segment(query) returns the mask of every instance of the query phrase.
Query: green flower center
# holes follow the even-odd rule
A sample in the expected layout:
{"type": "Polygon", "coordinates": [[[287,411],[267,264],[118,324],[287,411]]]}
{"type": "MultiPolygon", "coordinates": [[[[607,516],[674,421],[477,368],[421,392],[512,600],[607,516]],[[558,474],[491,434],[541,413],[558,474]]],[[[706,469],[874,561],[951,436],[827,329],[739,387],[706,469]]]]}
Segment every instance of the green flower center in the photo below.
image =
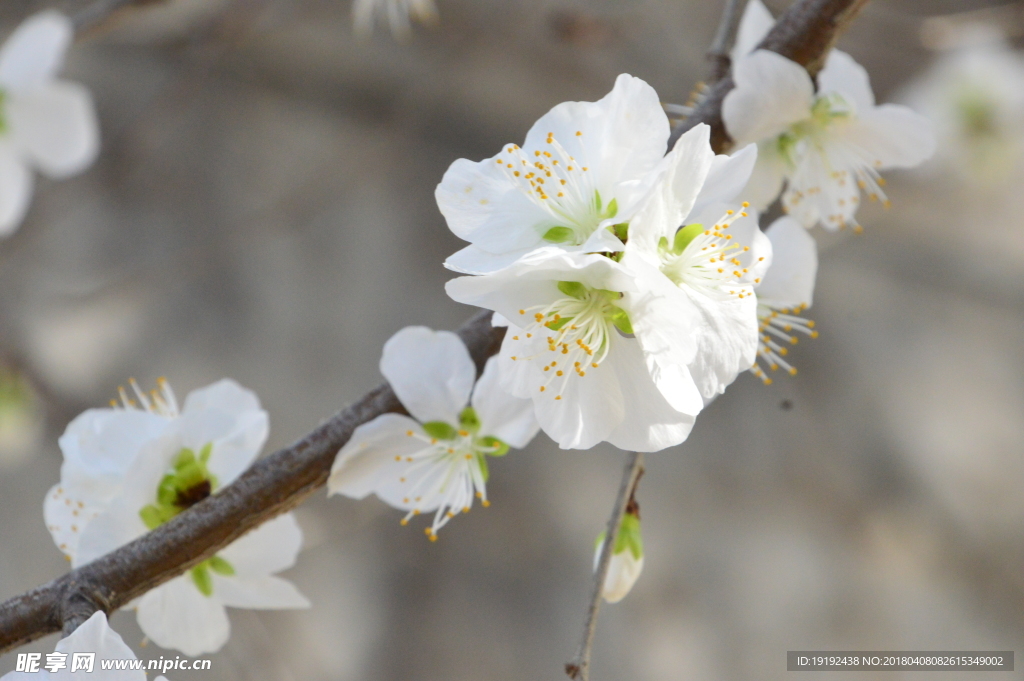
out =
{"type": "MultiPolygon", "coordinates": [[[[181,448],[171,463],[171,470],[162,477],[156,492],[156,503],[147,505],[138,512],[147,529],[152,530],[167,522],[188,508],[208,497],[218,486],[216,477],[209,471],[207,464],[212,452],[213,443],[206,443],[198,454],[188,448],[181,448]]],[[[190,569],[190,576],[198,589],[204,596],[212,596],[213,586],[211,572],[227,576],[234,575],[234,567],[227,561],[217,555],[190,569]]]]}
{"type": "Polygon", "coordinates": [[[848,102],[838,94],[834,93],[817,97],[812,107],[811,116],[792,125],[789,130],[780,135],[777,140],[778,153],[792,166],[796,166],[798,147],[802,142],[809,141],[815,144],[825,131],[837,122],[848,119],[851,115],[851,108],[848,102]]]}

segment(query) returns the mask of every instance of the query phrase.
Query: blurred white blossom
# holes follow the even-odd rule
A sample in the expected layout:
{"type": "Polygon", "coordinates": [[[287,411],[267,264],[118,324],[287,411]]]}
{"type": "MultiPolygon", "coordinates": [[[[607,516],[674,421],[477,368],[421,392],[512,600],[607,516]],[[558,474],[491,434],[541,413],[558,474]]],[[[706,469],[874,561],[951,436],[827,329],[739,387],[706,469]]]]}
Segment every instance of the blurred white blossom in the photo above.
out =
{"type": "Polygon", "coordinates": [[[74,34],[72,22],[59,12],[48,10],[30,17],[17,28],[0,48],[0,236],[6,236],[16,229],[26,213],[33,190],[33,169],[55,179],[66,178],[87,168],[95,159],[99,146],[99,132],[91,96],[84,86],[56,78],[74,34]]]}
{"type": "Polygon", "coordinates": [[[797,370],[783,358],[789,355],[788,347],[798,342],[796,332],[812,338],[818,337],[814,322],[801,317],[802,312],[811,306],[818,262],[817,247],[813,237],[793,218],[783,216],[772,223],[764,233],[772,244],[773,260],[757,291],[757,307],[761,336],[758,351],[758,362],[750,370],[767,384],[772,382],[765,370],[774,371],[781,367],[793,376],[797,370]]]}
{"type": "MultiPolygon", "coordinates": [[[[42,656],[37,671],[13,671],[0,677],[0,681],[67,681],[85,678],[95,681],[146,681],[146,672],[142,670],[103,670],[100,660],[138,660],[133,651],[109,625],[105,613],[97,611],[68,636],[58,641],[55,647],[55,654],[42,656]],[[91,668],[80,666],[88,663],[87,658],[83,659],[76,656],[93,654],[91,668]]],[[[165,677],[159,676],[154,681],[168,681],[165,677]]]]}
{"type": "Polygon", "coordinates": [[[815,83],[802,66],[774,52],[760,49],[743,56],[743,49],[759,41],[770,28],[770,16],[757,0],[751,0],[745,12],[743,42],[737,49],[732,73],[737,86],[723,100],[722,115],[727,131],[738,144],[759,143],[759,157],[748,190],[749,199],[759,211],[773,201],[787,183],[782,196],[783,207],[807,228],[819,223],[832,231],[848,226],[859,229],[855,215],[863,189],[870,199],[886,201],[880,169],[914,167],[931,156],[936,145],[928,120],[903,106],[890,104],[876,106],[866,71],[847,54],[833,49],[815,83]]]}
{"type": "MultiPolygon", "coordinates": [[[[122,390],[123,407],[88,410],[71,422],[59,442],[64,457],[60,483],[50,490],[44,502],[44,516],[54,541],[77,568],[152,530],[237,478],[254,461],[267,437],[268,419],[255,394],[226,379],[189,394],[180,412],[171,387],[161,379],[159,390],[146,395],[133,383],[134,399],[122,390]]],[[[289,513],[264,524],[189,571],[133,601],[142,631],[157,644],[193,655],[217,651],[231,634],[225,606],[261,609],[308,608],[308,601],[287,581],[272,575],[293,565],[302,543],[301,529],[289,513]]]]}
{"type": "Polygon", "coordinates": [[[425,530],[430,539],[456,514],[470,511],[475,497],[488,507],[486,485],[489,475],[487,457],[504,456],[511,447],[522,448],[535,436],[538,426],[529,401],[511,396],[498,386],[496,359],[491,357],[474,388],[476,368],[463,342],[452,332],[431,330],[425,327],[405,327],[386,342],[380,364],[381,371],[412,418],[397,414],[384,414],[358,427],[336,458],[328,483],[329,494],[340,493],[360,500],[373,493],[392,506],[407,511],[403,524],[422,512],[436,512],[431,526],[425,530]]]}
{"type": "Polygon", "coordinates": [[[372,33],[375,21],[378,15],[385,17],[394,36],[401,39],[407,38],[411,30],[410,18],[427,25],[436,23],[438,16],[437,8],[432,0],[354,0],[352,7],[353,26],[356,33],[365,36],[372,33]]]}
{"type": "Polygon", "coordinates": [[[1024,153],[1024,58],[996,35],[988,33],[988,40],[968,43],[940,56],[926,74],[908,88],[905,100],[919,110],[933,122],[939,142],[937,155],[941,162],[971,184],[998,183],[1013,177],[1012,171],[1018,166],[1024,153]]]}

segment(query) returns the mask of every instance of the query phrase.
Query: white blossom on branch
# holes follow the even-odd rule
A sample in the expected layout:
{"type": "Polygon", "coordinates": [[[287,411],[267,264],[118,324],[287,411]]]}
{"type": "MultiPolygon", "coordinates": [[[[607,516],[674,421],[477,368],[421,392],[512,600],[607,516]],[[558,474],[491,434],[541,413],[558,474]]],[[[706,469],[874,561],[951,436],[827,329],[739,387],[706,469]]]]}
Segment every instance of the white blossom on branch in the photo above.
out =
{"type": "Polygon", "coordinates": [[[467,349],[455,333],[407,326],[386,342],[379,368],[412,417],[386,413],[357,428],[334,462],[328,484],[328,492],[361,499],[372,493],[387,503],[407,512],[401,524],[424,512],[434,512],[433,522],[424,530],[431,540],[437,540],[437,531],[458,513],[470,511],[475,499],[488,506],[486,486],[489,476],[488,457],[504,456],[511,447],[522,448],[535,436],[538,426],[529,401],[511,396],[498,386],[496,359],[490,359],[474,387],[475,367],[467,349]]]}
{"type": "MultiPolygon", "coordinates": [[[[44,504],[45,519],[54,541],[77,568],[152,530],[212,494],[239,476],[254,460],[268,436],[268,419],[255,394],[227,379],[189,394],[180,412],[172,389],[161,379],[159,390],[146,394],[133,382],[134,398],[122,391],[123,407],[88,410],[71,422],[59,442],[64,456],[60,483],[50,490],[44,504]]],[[[273,575],[294,565],[303,537],[293,515],[285,514],[252,531],[204,562],[131,602],[143,632],[157,644],[193,655],[219,650],[231,635],[225,606],[260,609],[304,608],[310,604],[290,582],[273,575]]]]}
{"type": "MultiPolygon", "coordinates": [[[[887,203],[881,169],[914,167],[934,154],[935,142],[928,120],[903,106],[891,104],[876,106],[866,71],[847,54],[833,49],[815,83],[803,66],[769,50],[757,50],[735,61],[733,75],[736,86],[723,100],[722,115],[727,131],[738,144],[759,143],[758,162],[747,191],[750,202],[760,211],[782,193],[783,208],[808,228],[820,223],[825,229],[861,228],[855,218],[863,190],[869,198],[887,203]]],[[[758,33],[754,25],[769,15],[756,9],[759,0],[751,0],[746,11],[744,41],[750,42],[758,33]]],[[[760,27],[767,33],[770,25],[760,27]]]]}

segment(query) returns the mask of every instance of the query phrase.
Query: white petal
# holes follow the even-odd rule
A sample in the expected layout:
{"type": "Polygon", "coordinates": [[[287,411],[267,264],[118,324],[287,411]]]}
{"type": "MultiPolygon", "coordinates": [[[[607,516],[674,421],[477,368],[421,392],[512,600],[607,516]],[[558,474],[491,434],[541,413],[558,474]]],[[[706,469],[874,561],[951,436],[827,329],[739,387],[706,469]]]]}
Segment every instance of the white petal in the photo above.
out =
{"type": "Polygon", "coordinates": [[[279,572],[292,567],[295,563],[302,544],[302,532],[293,513],[287,513],[265,523],[235,541],[217,554],[230,563],[235,571],[235,577],[242,579],[256,578],[279,572]]]}
{"type": "Polygon", "coordinates": [[[228,378],[191,392],[185,401],[181,416],[171,425],[178,439],[177,448],[187,447],[198,454],[207,443],[213,445],[207,468],[217,477],[218,488],[232,482],[256,459],[267,438],[269,430],[268,415],[260,406],[257,395],[228,378]]]}
{"type": "Polygon", "coordinates": [[[411,418],[396,414],[384,414],[367,423],[359,426],[335,459],[327,485],[329,494],[341,494],[357,499],[362,499],[387,485],[396,483],[402,476],[405,469],[400,459],[423,449],[426,445],[422,440],[407,435],[408,431],[426,437],[419,424],[411,418]]]}
{"type": "Polygon", "coordinates": [[[738,27],[736,38],[730,55],[733,63],[754,51],[776,22],[770,12],[761,0],[748,0],[738,27]]]}
{"type": "Polygon", "coordinates": [[[210,385],[190,392],[186,398],[183,406],[182,413],[214,409],[236,415],[241,415],[253,412],[262,412],[258,396],[252,391],[245,388],[231,379],[222,379],[210,385]]]}
{"type": "Polygon", "coordinates": [[[61,552],[72,559],[77,555],[79,542],[83,530],[89,523],[106,510],[107,503],[94,500],[97,495],[92,495],[88,486],[68,489],[60,484],[53,486],[48,492],[44,501],[44,519],[55,544],[61,552]]]}
{"type": "MultiPolygon", "coordinates": [[[[612,188],[644,177],[658,166],[664,156],[669,134],[669,124],[656,91],[641,79],[621,73],[610,93],[597,102],[566,102],[556,106],[536,122],[527,135],[524,150],[544,149],[547,136],[550,132],[581,164],[589,166],[591,172],[596,174],[597,186],[612,188]]],[[[620,210],[625,209],[623,192],[615,191],[611,194],[619,199],[620,210]]]]}
{"type": "Polygon", "coordinates": [[[187,655],[197,656],[218,651],[227,641],[230,635],[230,624],[223,604],[217,598],[205,596],[200,592],[192,580],[190,574],[186,573],[147,593],[138,600],[137,609],[138,624],[147,637],[161,647],[179,650],[187,655]]]}
{"type": "Polygon", "coordinates": [[[756,296],[748,296],[743,299],[713,300],[700,294],[694,294],[690,297],[703,314],[703,323],[696,327],[695,336],[699,349],[689,369],[703,397],[709,399],[723,392],[739,373],[754,365],[758,343],[758,321],[756,313],[756,296]]]}
{"type": "Polygon", "coordinates": [[[22,221],[28,209],[33,189],[33,177],[21,159],[8,141],[1,141],[0,146],[0,238],[7,236],[15,231],[22,221]]]}
{"type": "MultiPolygon", "coordinates": [[[[634,343],[622,343],[616,350],[616,355],[607,359],[613,361],[620,374],[619,384],[623,393],[625,410],[622,420],[608,435],[607,441],[618,448],[629,451],[654,452],[679,444],[687,438],[695,422],[695,416],[677,411],[667,400],[650,376],[634,371],[626,375],[630,368],[644,362],[639,346],[634,343]]],[[[685,372],[684,380],[693,385],[686,367],[678,367],[681,373],[685,372]]],[[[697,394],[694,386],[692,391],[697,394]]]]}
{"type": "Polygon", "coordinates": [[[443,421],[451,425],[458,424],[458,415],[468,403],[475,378],[475,367],[465,346],[457,335],[448,331],[436,331],[420,326],[404,327],[385,343],[380,364],[381,372],[390,384],[401,402],[412,415],[422,422],[443,421]]]}
{"type": "Polygon", "coordinates": [[[741,193],[741,198],[749,202],[755,210],[762,211],[777,199],[782,189],[786,167],[785,162],[779,154],[775,142],[772,140],[758,145],[758,157],[748,183],[741,193]]]}
{"type": "Polygon", "coordinates": [[[665,170],[659,183],[655,185],[630,224],[629,236],[630,250],[640,249],[649,253],[655,251],[659,238],[672,236],[682,224],[684,219],[691,211],[700,193],[715,157],[709,143],[710,127],[701,123],[682,135],[671,152],[665,157],[665,170]]]}
{"type": "Polygon", "coordinates": [[[64,457],[62,469],[62,482],[72,488],[90,482],[96,482],[110,489],[111,493],[119,489],[128,470],[144,445],[160,437],[169,425],[169,420],[141,410],[90,409],[82,413],[69,424],[58,442],[64,457]]]}
{"type": "Polygon", "coordinates": [[[226,606],[240,608],[269,610],[290,609],[302,609],[311,607],[309,600],[289,581],[278,577],[266,576],[244,579],[236,577],[226,577],[212,574],[215,595],[226,606]]]}
{"type": "Polygon", "coordinates": [[[543,244],[542,236],[552,225],[550,216],[538,207],[514,185],[510,182],[493,157],[480,162],[458,159],[449,167],[435,191],[435,197],[439,208],[452,232],[458,237],[476,244],[487,253],[502,254],[511,251],[528,250],[543,244]]]}
{"type": "Polygon", "coordinates": [[[91,96],[82,85],[61,81],[55,81],[42,87],[10,97],[5,110],[12,140],[27,158],[43,173],[54,178],[64,178],[80,172],[93,163],[99,149],[99,131],[91,96]]]}
{"type": "Polygon", "coordinates": [[[748,184],[757,161],[758,149],[757,144],[748,144],[732,155],[718,155],[714,157],[700,192],[686,220],[687,225],[695,221],[689,217],[700,214],[711,203],[729,203],[749,199],[738,196],[748,184]]]}
{"type": "Polygon", "coordinates": [[[828,57],[825,66],[818,75],[818,92],[823,95],[834,93],[841,95],[847,102],[853,105],[858,113],[870,111],[875,102],[867,71],[848,54],[839,50],[832,50],[828,57]]]}
{"type": "Polygon", "coordinates": [[[841,129],[844,143],[858,150],[866,164],[876,169],[914,167],[933,155],[936,144],[931,124],[928,120],[906,107],[893,104],[884,104],[860,115],[841,129]]]}
{"type": "Polygon", "coordinates": [[[57,11],[49,10],[38,13],[27,19],[14,31],[0,49],[0,87],[14,92],[37,86],[52,78],[61,68],[65,52],[73,38],[73,25],[67,17],[57,11]]]}
{"type": "Polygon", "coordinates": [[[804,227],[792,218],[784,216],[773,222],[765,232],[772,244],[773,261],[757,290],[757,297],[759,302],[778,308],[790,308],[802,305],[811,306],[818,260],[816,243],[804,227]]]}
{"type": "MultiPolygon", "coordinates": [[[[66,668],[47,676],[53,681],[69,681],[82,678],[82,671],[76,671],[73,675],[70,671],[72,653],[78,652],[95,653],[94,671],[100,671],[100,660],[133,660],[137,658],[133,651],[109,625],[105,614],[101,611],[97,611],[71,634],[57,643],[54,651],[67,654],[66,668]]],[[[145,681],[147,675],[141,670],[109,670],[97,675],[105,681],[145,681]]]]}
{"type": "Polygon", "coordinates": [[[491,321],[492,327],[498,328],[499,327],[508,327],[510,323],[508,319],[503,316],[499,313],[493,313],[491,321]]]}
{"type": "Polygon", "coordinates": [[[728,133],[739,145],[777,136],[794,123],[810,116],[814,95],[813,81],[803,67],[774,52],[763,50],[758,50],[736,62],[734,66],[735,88],[727,94],[723,102],[722,115],[728,133]]]}
{"type": "Polygon", "coordinates": [[[515,448],[520,449],[526,446],[539,430],[539,426],[534,415],[532,400],[515,397],[501,387],[497,358],[491,357],[475,387],[472,397],[472,405],[476,411],[481,423],[480,434],[496,437],[515,448]]]}
{"type": "Polygon", "coordinates": [[[444,263],[445,267],[456,272],[467,274],[484,274],[502,269],[512,264],[532,250],[534,245],[524,249],[508,251],[500,254],[493,254],[474,244],[470,244],[448,257],[444,263]]]}
{"type": "Polygon", "coordinates": [[[603,587],[602,595],[607,603],[616,603],[622,600],[630,591],[638,579],[643,569],[644,557],[635,560],[630,550],[626,550],[621,553],[613,555],[609,565],[609,569],[603,587]]]}

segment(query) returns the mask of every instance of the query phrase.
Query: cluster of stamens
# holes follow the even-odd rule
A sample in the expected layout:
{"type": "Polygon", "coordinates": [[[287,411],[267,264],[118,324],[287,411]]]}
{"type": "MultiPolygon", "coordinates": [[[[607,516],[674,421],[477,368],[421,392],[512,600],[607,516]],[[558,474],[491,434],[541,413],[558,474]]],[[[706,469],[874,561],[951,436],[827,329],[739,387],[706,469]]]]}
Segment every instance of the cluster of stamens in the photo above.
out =
{"type": "Polygon", "coordinates": [[[789,353],[788,345],[796,345],[800,337],[794,334],[799,333],[812,338],[818,338],[818,332],[814,330],[815,322],[799,316],[806,308],[806,304],[792,308],[775,309],[761,303],[758,310],[760,336],[757,361],[751,369],[752,373],[769,386],[773,380],[767,375],[767,371],[777,371],[780,367],[791,375],[796,375],[797,369],[784,359],[789,353]],[[766,368],[761,367],[762,362],[766,368]]]}
{"type": "MultiPolygon", "coordinates": [[[[547,305],[540,305],[520,310],[520,315],[533,320],[521,322],[522,331],[512,336],[512,341],[528,341],[534,337],[543,338],[546,349],[530,356],[514,355],[510,358],[517,361],[536,361],[542,357],[549,360],[541,367],[546,377],[538,392],[551,392],[555,401],[561,400],[567,384],[573,376],[584,378],[589,369],[598,369],[610,350],[611,334],[615,333],[610,317],[617,310],[606,291],[588,291],[582,299],[569,297],[557,300],[547,305]]],[[[539,342],[527,344],[535,349],[539,342]]]]}
{"type": "Polygon", "coordinates": [[[461,428],[454,439],[443,440],[412,430],[405,431],[408,437],[421,441],[425,446],[412,454],[395,456],[395,461],[409,464],[402,469],[399,483],[410,485],[402,502],[415,505],[400,522],[405,527],[410,519],[422,513],[417,504],[438,504],[432,525],[424,530],[430,541],[437,541],[437,531],[458,514],[471,511],[474,496],[487,508],[490,504],[486,496],[485,478],[483,457],[498,452],[500,445],[487,445],[467,430],[461,428]]]}
{"type": "MultiPolygon", "coordinates": [[[[737,219],[749,216],[745,211],[737,212],[728,209],[719,222],[695,235],[681,250],[676,251],[666,242],[661,252],[663,273],[678,284],[684,284],[701,289],[710,294],[732,296],[741,299],[754,295],[753,286],[761,282],[759,278],[750,279],[750,269],[738,256],[750,251],[750,247],[739,243],[727,231],[737,219]]],[[[749,208],[749,203],[743,201],[742,208],[749,208]]]]}
{"type": "Polygon", "coordinates": [[[166,378],[160,376],[157,380],[157,389],[146,392],[142,390],[134,378],[129,378],[129,385],[132,391],[131,395],[123,386],[118,388],[118,392],[121,402],[113,398],[110,402],[111,407],[116,409],[148,411],[153,414],[167,418],[176,418],[179,414],[178,405],[173,391],[166,378]]]}
{"type": "MultiPolygon", "coordinates": [[[[594,203],[595,189],[588,174],[589,168],[581,165],[549,131],[545,141],[549,148],[527,152],[517,145],[508,145],[495,160],[512,183],[552,217],[558,225],[567,227],[574,232],[573,245],[580,245],[594,232],[601,220],[601,207],[594,203]]],[[[582,136],[582,131],[577,131],[576,136],[582,136]]]]}

